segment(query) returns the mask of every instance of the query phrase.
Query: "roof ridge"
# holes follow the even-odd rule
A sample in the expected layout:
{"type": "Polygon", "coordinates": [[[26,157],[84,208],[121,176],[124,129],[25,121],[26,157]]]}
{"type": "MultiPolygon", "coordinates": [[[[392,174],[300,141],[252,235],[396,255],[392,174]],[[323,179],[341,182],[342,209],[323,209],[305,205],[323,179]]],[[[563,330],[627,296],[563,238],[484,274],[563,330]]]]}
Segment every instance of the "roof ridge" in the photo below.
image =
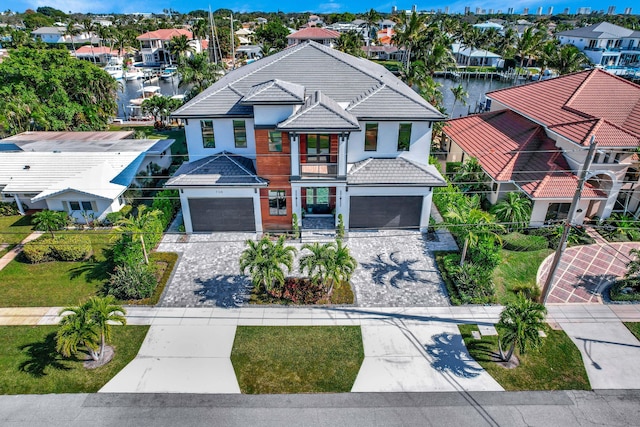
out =
{"type": "Polygon", "coordinates": [[[258,175],[246,169],[242,164],[237,161],[231,156],[228,155],[231,154],[235,157],[236,154],[225,151],[224,150],[221,154],[231,161],[236,165],[242,169],[246,173],[257,181],[258,181],[258,175]]]}
{"type": "MultiPolygon", "coordinates": [[[[530,143],[542,129],[542,126],[536,125],[528,129],[524,133],[531,133],[516,152],[509,160],[505,165],[501,171],[497,174],[496,179],[501,178],[503,174],[510,170],[512,175],[515,170],[515,163],[520,159],[525,157],[525,154],[532,154],[525,149],[529,147],[530,143]],[[507,166],[514,166],[514,168],[510,168],[507,166]]],[[[542,141],[539,141],[538,148],[542,143],[542,141]]]]}
{"type": "Polygon", "coordinates": [[[345,110],[350,110],[354,108],[381,90],[387,84],[381,81],[379,85],[373,88],[368,89],[365,93],[361,94],[346,107],[345,110]]]}
{"type": "Polygon", "coordinates": [[[373,157],[370,157],[360,162],[360,164],[355,167],[351,170],[350,170],[348,174],[353,174],[360,170],[361,169],[373,160],[373,157]]]}
{"type": "MultiPolygon", "coordinates": [[[[567,100],[563,105],[563,107],[566,107],[571,108],[570,105],[575,99],[579,94],[583,88],[593,77],[596,74],[597,70],[595,67],[593,70],[589,71],[587,75],[583,81],[579,84],[571,96],[567,100]]],[[[584,115],[588,115],[587,116],[589,115],[582,112],[580,112],[584,115]]],[[[571,109],[574,110],[573,108],[571,109]]]]}

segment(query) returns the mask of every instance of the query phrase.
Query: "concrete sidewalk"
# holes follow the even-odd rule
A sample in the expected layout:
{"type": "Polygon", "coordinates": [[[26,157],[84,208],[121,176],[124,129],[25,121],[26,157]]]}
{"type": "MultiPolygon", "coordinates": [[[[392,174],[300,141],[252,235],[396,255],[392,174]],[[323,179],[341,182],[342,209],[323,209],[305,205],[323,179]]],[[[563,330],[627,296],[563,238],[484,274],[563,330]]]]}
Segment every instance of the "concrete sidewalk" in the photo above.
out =
{"type": "Polygon", "coordinates": [[[17,255],[21,252],[24,245],[25,244],[38,238],[45,233],[40,231],[35,231],[28,236],[24,239],[17,245],[9,251],[2,257],[0,259],[0,270],[4,269],[12,260],[14,260],[17,255]]]}

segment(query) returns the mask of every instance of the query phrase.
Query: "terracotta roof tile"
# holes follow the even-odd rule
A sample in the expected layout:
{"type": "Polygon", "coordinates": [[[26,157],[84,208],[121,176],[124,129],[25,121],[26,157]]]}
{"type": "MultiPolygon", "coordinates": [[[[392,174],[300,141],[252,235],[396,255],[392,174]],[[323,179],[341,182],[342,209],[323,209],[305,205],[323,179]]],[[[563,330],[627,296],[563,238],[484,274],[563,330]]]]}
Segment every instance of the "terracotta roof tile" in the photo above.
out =
{"type": "Polygon", "coordinates": [[[287,36],[288,39],[307,40],[332,39],[339,39],[340,33],[336,31],[324,28],[314,27],[308,27],[287,36]]]}
{"type": "Polygon", "coordinates": [[[137,40],[154,40],[152,39],[161,40],[170,40],[175,37],[178,37],[182,35],[186,35],[189,39],[193,39],[193,35],[190,31],[183,29],[160,29],[155,31],[147,32],[137,37],[137,40]]]}

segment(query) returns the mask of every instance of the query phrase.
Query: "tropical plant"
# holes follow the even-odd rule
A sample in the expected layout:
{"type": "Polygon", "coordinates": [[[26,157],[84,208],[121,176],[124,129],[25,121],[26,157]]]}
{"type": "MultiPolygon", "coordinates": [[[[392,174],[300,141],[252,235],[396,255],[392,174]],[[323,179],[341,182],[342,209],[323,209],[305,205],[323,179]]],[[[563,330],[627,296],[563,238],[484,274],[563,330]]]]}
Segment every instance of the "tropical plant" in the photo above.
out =
{"type": "Polygon", "coordinates": [[[204,53],[198,53],[187,58],[179,64],[178,69],[181,77],[179,86],[191,86],[188,96],[189,99],[201,92],[219,79],[224,73],[221,65],[213,63],[209,60],[208,55],[204,53]]]}
{"type": "Polygon", "coordinates": [[[625,279],[638,279],[638,276],[640,276],[640,249],[635,248],[630,250],[629,255],[630,257],[634,257],[626,264],[627,270],[625,274],[625,279]]]}
{"type": "MultiPolygon", "coordinates": [[[[268,45],[272,50],[276,52],[286,47],[287,41],[286,37],[290,34],[286,26],[284,26],[280,20],[276,18],[277,19],[270,19],[268,23],[256,29],[255,34],[256,39],[264,46],[268,45]]],[[[269,52],[265,52],[266,55],[269,52]]]]}
{"type": "Polygon", "coordinates": [[[345,228],[343,216],[342,214],[338,214],[338,224],[336,230],[336,240],[340,240],[344,239],[345,235],[345,228]]]}
{"type": "Polygon", "coordinates": [[[186,35],[182,34],[183,35],[173,37],[169,43],[169,52],[176,57],[178,63],[181,63],[184,57],[190,52],[194,52],[195,48],[189,43],[189,39],[186,35]]]}
{"type": "Polygon", "coordinates": [[[528,348],[535,348],[540,345],[542,339],[538,331],[545,328],[544,317],[546,313],[546,309],[543,304],[527,299],[522,293],[518,293],[515,301],[507,304],[500,315],[500,319],[497,325],[499,332],[498,346],[501,360],[507,362],[511,359],[515,349],[518,348],[519,354],[525,354],[528,348]],[[504,352],[503,345],[509,345],[507,353],[504,352]]]}
{"type": "Polygon", "coordinates": [[[582,70],[584,65],[590,64],[589,58],[575,46],[569,44],[558,46],[554,42],[550,42],[545,45],[544,53],[545,61],[550,68],[557,70],[560,75],[562,75],[582,70]]]}
{"type": "Polygon", "coordinates": [[[423,36],[427,15],[419,14],[414,12],[410,15],[404,13],[396,15],[397,24],[394,29],[395,33],[391,41],[400,49],[404,49],[403,58],[404,67],[407,69],[411,69],[412,51],[419,45],[420,40],[423,36]]]}
{"type": "Polygon", "coordinates": [[[70,357],[78,353],[79,350],[84,347],[94,361],[99,360],[100,335],[98,326],[92,320],[87,304],[76,307],[67,307],[62,309],[59,314],[62,317],[59,323],[59,328],[56,335],[56,351],[66,357],[70,357]]]}
{"type": "Polygon", "coordinates": [[[466,160],[457,171],[452,180],[464,193],[478,193],[482,194],[490,188],[486,185],[487,177],[478,160],[474,157],[473,157],[466,160]]]}
{"type": "Polygon", "coordinates": [[[354,56],[361,57],[365,55],[364,51],[362,50],[362,46],[363,42],[361,34],[360,34],[353,30],[340,34],[336,44],[335,48],[340,51],[354,56]]]}
{"type": "Polygon", "coordinates": [[[48,232],[50,233],[52,238],[55,237],[53,232],[62,229],[68,224],[68,216],[67,212],[47,210],[43,210],[34,214],[32,220],[36,230],[48,232]]]}
{"type": "Polygon", "coordinates": [[[91,322],[95,324],[100,336],[100,360],[104,357],[105,344],[111,340],[112,332],[112,325],[117,324],[126,325],[126,320],[125,316],[126,312],[122,306],[116,304],[116,300],[113,296],[109,295],[105,297],[99,297],[95,296],[91,297],[85,304],[90,315],[91,322]]]}
{"type": "Polygon", "coordinates": [[[328,267],[330,263],[330,254],[329,252],[331,243],[324,243],[315,242],[311,243],[303,244],[302,250],[306,250],[310,253],[306,253],[301,256],[299,262],[300,269],[303,273],[308,275],[312,280],[322,284],[326,283],[328,275],[328,267]]]}
{"type": "Polygon", "coordinates": [[[515,230],[516,231],[522,230],[530,220],[532,207],[531,201],[523,194],[519,192],[509,192],[504,199],[495,205],[493,207],[491,211],[498,221],[506,224],[506,228],[511,231],[515,230]]]}
{"type": "Polygon", "coordinates": [[[284,284],[285,280],[284,267],[289,271],[293,269],[294,256],[297,251],[294,247],[284,245],[284,236],[282,236],[274,243],[267,235],[258,241],[248,240],[246,241],[247,248],[242,252],[239,262],[240,270],[242,274],[248,273],[251,277],[252,282],[255,287],[263,286],[267,291],[272,292],[274,288],[281,288],[284,284]]]}
{"type": "Polygon", "coordinates": [[[114,271],[110,276],[106,289],[107,294],[122,300],[149,298],[158,284],[152,269],[148,266],[143,264],[124,264],[116,266],[114,271]]]}
{"type": "Polygon", "coordinates": [[[149,264],[148,256],[145,243],[145,234],[149,233],[149,227],[152,222],[158,221],[158,216],[162,214],[159,210],[147,211],[145,205],[139,205],[137,215],[135,216],[131,215],[125,218],[122,218],[116,222],[116,226],[121,229],[125,233],[131,235],[132,240],[136,240],[139,239],[142,246],[142,250],[144,258],[145,264],[149,264]]]}
{"type": "MultiPolygon", "coordinates": [[[[361,17],[365,22],[367,30],[366,38],[366,47],[370,46],[370,40],[372,37],[372,30],[378,23],[382,17],[382,15],[374,9],[372,8],[361,17]]],[[[373,33],[374,41],[375,39],[375,33],[373,33]]],[[[369,51],[367,51],[367,56],[369,56],[369,51]]]]}
{"type": "Polygon", "coordinates": [[[451,110],[451,115],[455,114],[454,113],[455,106],[458,101],[462,102],[463,105],[466,105],[466,98],[468,98],[468,94],[467,92],[461,84],[456,85],[458,86],[454,86],[450,88],[451,91],[454,97],[454,101],[451,110]]]}
{"type": "Polygon", "coordinates": [[[301,270],[308,273],[312,280],[324,284],[325,288],[328,286],[327,294],[330,298],[335,285],[345,281],[349,281],[357,266],[357,261],[351,255],[349,250],[340,239],[335,242],[331,242],[322,244],[317,242],[310,244],[305,244],[302,249],[311,252],[303,255],[299,260],[301,270]]]}

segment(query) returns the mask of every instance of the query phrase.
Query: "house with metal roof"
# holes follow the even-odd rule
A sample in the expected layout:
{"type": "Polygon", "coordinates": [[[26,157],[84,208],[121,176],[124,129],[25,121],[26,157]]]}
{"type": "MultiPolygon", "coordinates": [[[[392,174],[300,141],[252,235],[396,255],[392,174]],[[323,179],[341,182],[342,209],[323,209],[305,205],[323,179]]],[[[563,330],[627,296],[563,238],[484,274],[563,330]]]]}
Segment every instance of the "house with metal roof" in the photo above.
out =
{"type": "Polygon", "coordinates": [[[29,209],[46,209],[66,212],[79,223],[84,223],[87,217],[101,221],[108,213],[119,211],[125,204],[123,194],[133,184],[143,171],[148,174],[152,169],[167,169],[171,163],[170,147],[174,140],[141,140],[129,139],[133,132],[27,132],[0,141],[0,200],[6,202],[16,202],[23,215],[25,206],[29,209]]]}
{"type": "Polygon", "coordinates": [[[232,71],[174,112],[171,116],[184,119],[189,161],[181,166],[167,183],[166,187],[179,189],[186,232],[291,230],[293,213],[304,228],[312,218],[334,228],[340,214],[347,229],[413,228],[426,230],[429,223],[433,187],[446,185],[444,179],[428,161],[433,123],[445,119],[441,113],[383,67],[362,58],[357,58],[312,41],[307,41],[232,71]]]}
{"type": "Polygon", "coordinates": [[[582,50],[592,63],[607,67],[608,66],[640,66],[640,31],[629,29],[606,22],[603,22],[593,25],[560,32],[556,34],[556,38],[563,44],[572,44],[582,50]]]}
{"type": "Polygon", "coordinates": [[[565,219],[578,182],[578,176],[585,162],[591,139],[595,138],[597,150],[587,174],[587,181],[581,195],[576,221],[581,224],[585,218],[607,218],[614,212],[640,216],[640,170],[637,153],[640,142],[640,86],[601,70],[596,69],[567,75],[544,81],[490,92],[486,94],[490,108],[490,112],[447,121],[445,126],[447,161],[453,162],[476,158],[487,176],[489,187],[488,200],[494,204],[510,191],[520,191],[534,202],[530,225],[539,226],[551,220],[565,219]]]}

